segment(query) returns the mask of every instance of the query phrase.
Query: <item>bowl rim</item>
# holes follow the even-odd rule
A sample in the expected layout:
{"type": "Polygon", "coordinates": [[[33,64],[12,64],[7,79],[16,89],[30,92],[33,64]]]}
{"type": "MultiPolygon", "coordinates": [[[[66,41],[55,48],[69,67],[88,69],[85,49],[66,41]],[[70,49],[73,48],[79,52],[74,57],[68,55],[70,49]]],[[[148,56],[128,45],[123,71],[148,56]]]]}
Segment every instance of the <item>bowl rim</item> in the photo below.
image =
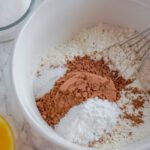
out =
{"type": "MultiPolygon", "coordinates": [[[[20,97],[17,90],[17,86],[14,79],[15,79],[14,72],[14,62],[16,50],[17,45],[25,29],[28,25],[32,19],[42,8],[45,4],[49,2],[49,0],[44,0],[40,6],[36,9],[28,19],[24,25],[23,26],[16,40],[15,41],[13,50],[11,59],[10,63],[11,62],[10,72],[11,76],[10,75],[11,80],[11,84],[13,89],[14,94],[16,97],[17,102],[18,102],[20,107],[22,108],[22,112],[24,116],[27,120],[31,126],[31,127],[35,127],[35,130],[39,133],[45,138],[49,141],[53,142],[51,143],[57,145],[65,149],[67,148],[69,150],[92,150],[87,147],[81,146],[68,141],[69,140],[66,140],[60,136],[58,135],[59,136],[59,140],[58,140],[55,138],[54,138],[44,130],[30,114],[26,109],[24,105],[20,99],[20,97]]],[[[55,0],[50,1],[53,2],[55,2],[55,0]]],[[[95,147],[93,150],[97,150],[95,147]]]]}
{"type": "Polygon", "coordinates": [[[31,11],[35,2],[35,0],[31,0],[29,6],[23,15],[18,19],[10,24],[9,24],[5,26],[0,27],[0,31],[3,31],[11,28],[17,25],[23,21],[28,15],[31,11]]]}
{"type": "MultiPolygon", "coordinates": [[[[11,82],[13,89],[13,91],[16,97],[16,99],[19,103],[19,106],[21,106],[22,110],[24,116],[30,124],[32,126],[30,127],[35,127],[35,129],[38,133],[42,133],[40,134],[47,139],[47,140],[52,142],[52,144],[57,144],[55,145],[62,147],[60,148],[65,148],[67,150],[100,150],[97,148],[93,148],[82,146],[72,143],[58,135],[59,136],[59,140],[58,140],[46,132],[37,122],[30,114],[26,109],[24,104],[22,102],[19,95],[17,90],[17,86],[14,79],[15,78],[14,73],[14,62],[16,50],[17,45],[24,31],[32,19],[36,14],[40,12],[40,11],[45,5],[45,4],[49,2],[49,0],[44,0],[40,6],[34,11],[25,24],[22,29],[20,33],[15,42],[11,59],[11,65],[10,69],[11,77],[11,82]]],[[[150,145],[148,143],[147,145],[139,147],[137,147],[137,150],[143,149],[145,148],[149,148],[150,145]]],[[[118,149],[123,150],[125,150],[129,148],[131,148],[127,145],[120,148],[118,149]]],[[[115,150],[115,148],[104,148],[104,150],[115,150]]],[[[50,1],[53,2],[55,2],[55,0],[50,1]]],[[[132,143],[128,145],[131,145],[135,143],[132,143]]],[[[133,0],[128,0],[131,1],[133,0]]]]}

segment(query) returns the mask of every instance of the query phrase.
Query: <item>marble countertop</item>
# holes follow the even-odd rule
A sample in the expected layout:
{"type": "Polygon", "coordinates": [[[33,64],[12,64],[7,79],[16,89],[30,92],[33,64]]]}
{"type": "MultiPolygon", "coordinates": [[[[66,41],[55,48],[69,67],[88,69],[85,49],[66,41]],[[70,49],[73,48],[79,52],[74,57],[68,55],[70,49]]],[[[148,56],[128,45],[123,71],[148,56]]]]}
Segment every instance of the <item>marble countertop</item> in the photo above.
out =
{"type": "Polygon", "coordinates": [[[11,80],[11,63],[14,45],[16,41],[12,41],[10,42],[4,43],[0,43],[0,115],[2,115],[9,123],[12,128],[14,134],[15,140],[15,144],[16,150],[60,150],[60,148],[55,145],[54,145],[45,139],[30,126],[28,122],[24,117],[24,115],[21,109],[21,107],[19,107],[17,98],[13,91],[13,88],[11,80]]]}
{"type": "Polygon", "coordinates": [[[10,69],[11,59],[13,51],[14,41],[10,41],[12,42],[2,44],[1,42],[0,47],[0,114],[4,117],[5,117],[12,127],[15,137],[16,150],[37,150],[38,148],[34,146],[37,144],[32,143],[30,139],[31,137],[32,139],[32,133],[28,130],[30,127],[26,120],[24,118],[22,112],[21,112],[15,107],[16,105],[16,98],[13,92],[12,86],[11,84],[10,69]]]}
{"type": "MultiPolygon", "coordinates": [[[[10,124],[13,130],[13,131],[15,138],[16,150],[45,150],[44,143],[42,145],[42,139],[40,139],[40,136],[35,137],[33,132],[30,126],[26,120],[25,118],[24,120],[23,114],[18,108],[18,106],[16,106],[17,100],[14,93],[13,92],[13,88],[11,82],[11,72],[10,74],[11,66],[11,60],[13,52],[13,49],[15,41],[9,41],[11,42],[1,43],[0,44],[0,115],[2,115],[10,124]],[[34,137],[34,141],[33,139],[34,137]]],[[[42,0],[37,0],[40,1],[42,0]]]]}
{"type": "MultiPolygon", "coordinates": [[[[19,118],[15,116],[19,113],[16,111],[14,111],[16,98],[15,97],[13,94],[12,89],[10,75],[10,66],[14,43],[13,41],[11,42],[2,44],[1,42],[0,47],[0,114],[6,118],[6,119],[11,125],[13,129],[17,143],[16,142],[18,149],[23,144],[29,147],[32,147],[26,140],[27,135],[25,131],[22,130],[24,130],[25,122],[23,119],[20,123],[20,120],[21,114],[19,118]]],[[[24,150],[29,148],[25,147],[24,146],[24,150]]]]}
{"type": "MultiPolygon", "coordinates": [[[[16,150],[52,150],[56,149],[52,146],[54,145],[47,144],[45,140],[39,135],[33,131],[27,120],[24,117],[23,113],[19,108],[17,104],[17,100],[15,95],[13,91],[13,87],[11,83],[11,62],[15,41],[9,41],[11,42],[1,43],[0,44],[0,115],[1,115],[8,121],[11,126],[12,127],[15,139],[16,150]]],[[[40,4],[42,0],[36,0],[36,7],[40,4]]]]}

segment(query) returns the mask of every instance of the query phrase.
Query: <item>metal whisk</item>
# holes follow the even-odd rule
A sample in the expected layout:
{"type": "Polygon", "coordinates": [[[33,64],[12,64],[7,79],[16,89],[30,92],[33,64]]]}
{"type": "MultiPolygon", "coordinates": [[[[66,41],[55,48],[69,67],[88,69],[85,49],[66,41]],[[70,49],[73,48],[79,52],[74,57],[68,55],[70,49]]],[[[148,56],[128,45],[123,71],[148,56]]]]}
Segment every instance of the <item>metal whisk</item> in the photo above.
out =
{"type": "MultiPolygon", "coordinates": [[[[136,68],[132,74],[130,75],[132,76],[127,76],[130,78],[135,77],[138,73],[140,69],[144,63],[143,63],[148,57],[150,53],[150,28],[147,29],[141,32],[136,34],[127,40],[126,41],[117,43],[109,47],[104,50],[104,58],[106,55],[106,58],[111,58],[112,56],[112,51],[117,51],[118,53],[118,55],[116,52],[116,59],[118,56],[118,58],[120,57],[120,53],[119,53],[121,50],[123,51],[125,55],[125,59],[122,59],[121,62],[123,65],[121,66],[125,65],[122,63],[127,60],[130,60],[129,64],[120,72],[123,73],[129,70],[130,66],[132,67],[132,62],[134,62],[138,64],[136,68]],[[131,57],[132,53],[133,54],[133,52],[135,57],[131,57]],[[119,48],[118,50],[116,49],[119,48]]],[[[146,95],[147,99],[150,99],[150,97],[146,92],[146,95]]],[[[145,115],[142,117],[150,117],[149,115],[145,115]]],[[[149,106],[144,107],[146,108],[150,108],[149,106]]],[[[118,78],[117,76],[116,81],[118,78]]],[[[148,71],[150,71],[149,69],[148,71]]]]}
{"type": "Polygon", "coordinates": [[[134,50],[136,54],[138,57],[138,59],[142,61],[148,54],[150,47],[150,28],[147,29],[143,31],[144,32],[139,33],[126,41],[120,44],[121,47],[124,48],[129,48],[130,50],[134,50]]]}
{"type": "MultiPolygon", "coordinates": [[[[125,55],[125,59],[121,60],[122,62],[130,58],[133,53],[134,53],[135,57],[132,58],[132,62],[134,61],[138,62],[136,61],[140,62],[136,71],[137,72],[138,72],[143,63],[145,59],[149,54],[150,50],[150,28],[147,29],[140,33],[138,33],[127,40],[123,42],[117,43],[107,48],[106,48],[105,52],[106,56],[107,57],[111,58],[112,54],[112,51],[114,51],[118,48],[122,49],[124,52],[126,56],[125,55]]],[[[122,71],[124,72],[120,71],[123,73],[128,70],[129,66],[128,66],[122,71]]],[[[119,50],[118,52],[118,57],[119,55],[119,50]]],[[[130,65],[131,67],[131,64],[130,65]]]]}

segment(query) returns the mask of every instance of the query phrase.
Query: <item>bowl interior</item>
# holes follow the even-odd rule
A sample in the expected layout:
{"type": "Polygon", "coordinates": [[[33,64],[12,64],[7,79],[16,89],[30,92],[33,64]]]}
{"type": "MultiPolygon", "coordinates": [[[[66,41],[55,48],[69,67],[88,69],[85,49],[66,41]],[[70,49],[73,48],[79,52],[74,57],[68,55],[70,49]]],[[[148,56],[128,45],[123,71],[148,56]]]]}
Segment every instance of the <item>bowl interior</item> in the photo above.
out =
{"type": "MultiPolygon", "coordinates": [[[[54,0],[50,1],[46,0],[41,6],[28,21],[24,27],[16,43],[13,57],[12,68],[12,73],[14,85],[17,96],[25,115],[33,126],[44,136],[48,139],[52,141],[56,144],[60,145],[66,149],[78,149],[82,148],[66,141],[57,135],[43,120],[40,115],[38,111],[35,103],[35,99],[33,93],[33,78],[38,64],[41,57],[48,51],[50,47],[63,42],[68,39],[72,37],[74,33],[78,32],[79,30],[85,26],[91,26],[101,21],[135,28],[138,30],[142,30],[146,28],[150,27],[150,19],[147,17],[150,16],[150,9],[142,5],[131,0],[122,1],[122,0],[83,0],[60,0],[62,1],[54,0]]],[[[137,142],[128,146],[128,149],[133,149],[136,145],[139,149],[148,145],[148,141],[142,141],[143,144],[137,142]]]]}

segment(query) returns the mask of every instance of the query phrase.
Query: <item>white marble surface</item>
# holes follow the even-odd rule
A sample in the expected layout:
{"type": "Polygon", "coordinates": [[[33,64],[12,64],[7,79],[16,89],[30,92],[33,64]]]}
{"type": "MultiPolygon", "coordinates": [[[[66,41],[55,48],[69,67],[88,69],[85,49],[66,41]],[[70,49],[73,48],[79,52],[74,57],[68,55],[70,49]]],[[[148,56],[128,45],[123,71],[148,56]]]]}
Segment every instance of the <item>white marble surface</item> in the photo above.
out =
{"type": "MultiPolygon", "coordinates": [[[[10,124],[13,130],[14,136],[15,136],[15,140],[16,150],[54,150],[55,148],[43,139],[39,134],[35,133],[36,132],[32,130],[27,120],[25,119],[23,114],[20,108],[17,104],[17,100],[15,95],[13,92],[13,88],[11,82],[11,60],[13,52],[14,42],[15,41],[10,41],[12,42],[4,43],[0,43],[0,115],[2,115],[10,124]]],[[[41,0],[36,0],[38,5],[41,0]]],[[[143,0],[148,2],[150,0],[143,0]]],[[[60,148],[56,149],[59,150],[59,149],[60,148]]],[[[140,1],[142,0],[138,0],[140,1]]]]}
{"type": "MultiPolygon", "coordinates": [[[[35,137],[34,132],[30,127],[30,126],[25,118],[24,120],[23,114],[20,109],[20,108],[17,104],[17,100],[14,93],[13,92],[13,88],[11,82],[11,60],[13,52],[14,43],[16,42],[13,41],[5,43],[0,43],[0,115],[1,115],[6,118],[6,119],[10,124],[12,127],[15,138],[15,140],[16,150],[45,150],[46,148],[46,146],[42,139],[39,135],[35,137]]],[[[47,148],[50,150],[54,148],[47,148]]],[[[38,1],[42,1],[40,0],[36,0],[36,2],[38,1]]]]}
{"type": "Polygon", "coordinates": [[[54,145],[41,136],[41,135],[30,126],[28,122],[24,117],[24,115],[21,109],[21,107],[19,107],[17,98],[13,91],[13,87],[11,81],[11,62],[13,51],[14,43],[16,42],[12,41],[8,43],[0,43],[0,115],[1,115],[8,121],[11,126],[12,127],[15,139],[16,150],[60,150],[59,146],[54,145]]]}
{"type": "Polygon", "coordinates": [[[12,56],[14,43],[12,40],[12,42],[1,44],[0,45],[0,114],[6,118],[6,119],[10,124],[12,126],[15,137],[15,141],[16,147],[17,150],[35,150],[39,149],[34,146],[37,145],[31,142],[33,141],[29,138],[32,138],[32,133],[28,131],[30,131],[30,127],[27,122],[23,117],[23,115],[21,111],[20,112],[17,104],[16,106],[17,101],[12,89],[10,71],[11,58],[12,56]]]}
{"type": "Polygon", "coordinates": [[[27,136],[28,136],[25,130],[26,130],[26,123],[23,118],[21,113],[19,112],[18,114],[17,107],[15,111],[15,107],[16,99],[12,91],[11,79],[10,72],[10,67],[12,54],[13,50],[14,43],[12,40],[12,42],[1,44],[0,45],[0,114],[2,115],[8,120],[12,127],[14,132],[15,136],[16,145],[17,149],[23,148],[23,150],[25,150],[31,148],[32,150],[32,144],[27,140],[27,136]],[[19,117],[18,115],[19,113],[19,117]]]}

